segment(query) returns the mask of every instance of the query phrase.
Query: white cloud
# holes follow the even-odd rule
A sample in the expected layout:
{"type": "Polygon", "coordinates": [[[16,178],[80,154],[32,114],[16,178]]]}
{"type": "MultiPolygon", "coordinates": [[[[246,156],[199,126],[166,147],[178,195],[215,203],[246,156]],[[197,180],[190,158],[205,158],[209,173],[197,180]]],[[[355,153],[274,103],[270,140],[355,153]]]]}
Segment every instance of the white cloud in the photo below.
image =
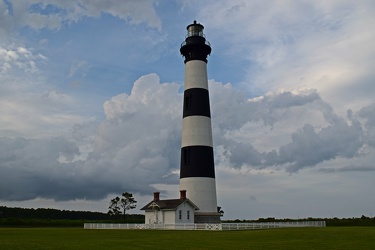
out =
{"type": "Polygon", "coordinates": [[[32,1],[10,1],[8,6],[4,2],[0,6],[0,11],[4,11],[4,18],[5,22],[0,26],[2,30],[10,30],[11,23],[19,27],[29,27],[36,30],[45,29],[56,30],[60,29],[63,25],[78,21],[82,18],[87,17],[99,18],[102,14],[108,14],[134,24],[146,23],[149,27],[161,30],[161,22],[154,8],[155,2],[151,0],[131,1],[120,1],[112,0],[108,1],[92,0],[72,0],[66,1],[50,0],[46,1],[34,0],[32,1]]]}
{"type": "Polygon", "coordinates": [[[43,64],[48,60],[45,56],[39,53],[33,53],[30,49],[23,46],[23,45],[13,43],[9,43],[1,44],[0,42],[0,73],[8,73],[12,71],[20,70],[24,72],[35,74],[35,73],[39,73],[38,64],[43,64]]]}
{"type": "Polygon", "coordinates": [[[123,94],[113,97],[111,100],[104,103],[104,109],[106,116],[110,119],[120,115],[128,114],[132,114],[137,111],[152,112],[161,112],[174,117],[179,116],[180,112],[179,96],[174,94],[179,91],[180,85],[176,84],[160,84],[159,76],[155,74],[150,74],[141,77],[135,82],[130,95],[123,94]],[[173,104],[169,103],[168,101],[172,102],[173,104]]]}

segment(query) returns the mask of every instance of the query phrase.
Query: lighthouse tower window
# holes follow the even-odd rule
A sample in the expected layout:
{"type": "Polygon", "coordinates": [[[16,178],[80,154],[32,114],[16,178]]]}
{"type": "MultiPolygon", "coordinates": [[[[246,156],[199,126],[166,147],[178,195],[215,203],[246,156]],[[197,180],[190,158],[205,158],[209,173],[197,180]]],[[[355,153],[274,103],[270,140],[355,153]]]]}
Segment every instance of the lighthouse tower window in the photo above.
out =
{"type": "Polygon", "coordinates": [[[190,164],[189,163],[190,154],[189,153],[189,148],[184,148],[183,151],[183,163],[186,165],[190,164]]]}
{"type": "Polygon", "coordinates": [[[185,98],[184,102],[184,106],[186,111],[191,110],[191,95],[186,95],[185,98]]]}

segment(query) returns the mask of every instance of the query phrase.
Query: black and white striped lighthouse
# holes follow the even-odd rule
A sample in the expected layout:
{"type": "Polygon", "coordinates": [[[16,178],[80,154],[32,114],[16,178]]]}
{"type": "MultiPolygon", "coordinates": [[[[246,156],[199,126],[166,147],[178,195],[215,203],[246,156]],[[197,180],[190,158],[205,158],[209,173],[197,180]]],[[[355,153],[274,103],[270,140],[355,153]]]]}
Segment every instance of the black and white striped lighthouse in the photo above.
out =
{"type": "Polygon", "coordinates": [[[181,54],[185,57],[185,70],[184,91],[181,152],[180,173],[180,190],[186,190],[188,198],[200,209],[195,214],[195,223],[220,222],[220,215],[217,210],[217,202],[215,176],[212,134],[209,95],[207,72],[207,57],[211,52],[211,47],[209,43],[205,38],[203,32],[204,26],[194,21],[194,23],[187,26],[187,36],[180,49],[181,54]]]}

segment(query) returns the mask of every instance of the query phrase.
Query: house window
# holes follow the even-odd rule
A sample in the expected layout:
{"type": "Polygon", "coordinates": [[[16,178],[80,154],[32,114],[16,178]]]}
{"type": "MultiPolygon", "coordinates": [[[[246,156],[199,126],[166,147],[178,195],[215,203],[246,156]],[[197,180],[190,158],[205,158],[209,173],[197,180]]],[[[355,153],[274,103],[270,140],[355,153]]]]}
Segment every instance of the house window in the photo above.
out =
{"type": "Polygon", "coordinates": [[[190,211],[188,209],[187,214],[187,220],[190,220],[190,211]]]}
{"type": "Polygon", "coordinates": [[[179,220],[183,219],[182,218],[182,210],[179,210],[179,220]]]}

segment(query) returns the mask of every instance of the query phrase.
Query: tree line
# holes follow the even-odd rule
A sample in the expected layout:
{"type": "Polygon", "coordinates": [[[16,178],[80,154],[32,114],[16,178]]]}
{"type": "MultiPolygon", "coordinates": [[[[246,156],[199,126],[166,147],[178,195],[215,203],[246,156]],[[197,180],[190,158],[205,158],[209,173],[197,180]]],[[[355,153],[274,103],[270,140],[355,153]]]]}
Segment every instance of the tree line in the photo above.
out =
{"type": "Polygon", "coordinates": [[[260,218],[256,220],[241,220],[237,219],[233,220],[226,220],[221,222],[226,223],[233,223],[233,222],[237,223],[258,222],[284,222],[305,221],[324,221],[326,222],[326,226],[375,226],[375,217],[367,217],[363,215],[361,217],[343,218],[336,218],[338,217],[330,218],[316,218],[308,217],[310,218],[292,219],[288,218],[282,219],[280,219],[272,217],[264,218],[260,218]]]}
{"type": "Polygon", "coordinates": [[[0,206],[0,218],[7,218],[30,219],[57,219],[80,220],[110,220],[111,216],[107,213],[84,211],[79,211],[61,210],[49,208],[39,208],[35,209],[31,208],[26,208],[12,207],[0,206]]]}

